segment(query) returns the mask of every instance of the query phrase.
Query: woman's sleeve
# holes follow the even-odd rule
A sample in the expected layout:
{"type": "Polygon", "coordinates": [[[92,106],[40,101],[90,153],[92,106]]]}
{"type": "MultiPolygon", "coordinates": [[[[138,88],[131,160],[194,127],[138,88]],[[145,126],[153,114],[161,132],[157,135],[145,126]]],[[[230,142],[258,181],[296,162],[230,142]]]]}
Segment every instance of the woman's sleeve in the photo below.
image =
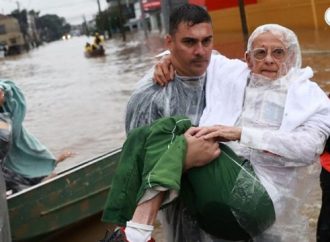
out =
{"type": "Polygon", "coordinates": [[[322,152],[323,151],[325,142],[329,134],[322,130],[322,126],[312,122],[308,122],[289,132],[278,130],[272,130],[252,128],[242,128],[242,133],[240,143],[246,146],[256,150],[256,152],[268,154],[278,160],[279,165],[284,166],[298,166],[307,165],[313,163],[322,152]]]}

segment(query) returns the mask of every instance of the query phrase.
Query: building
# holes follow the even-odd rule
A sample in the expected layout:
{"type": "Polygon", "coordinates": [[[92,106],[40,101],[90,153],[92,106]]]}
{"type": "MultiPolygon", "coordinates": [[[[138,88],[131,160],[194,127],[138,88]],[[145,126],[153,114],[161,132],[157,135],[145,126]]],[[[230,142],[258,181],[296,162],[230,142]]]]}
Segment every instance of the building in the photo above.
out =
{"type": "Polygon", "coordinates": [[[6,46],[7,50],[7,54],[13,54],[20,53],[23,49],[25,44],[23,36],[21,32],[20,27],[18,21],[14,18],[9,16],[1,15],[0,13],[0,44],[6,46]]]}
{"type": "Polygon", "coordinates": [[[142,7],[144,12],[146,16],[146,18],[148,18],[150,22],[150,30],[153,31],[158,31],[160,32],[162,28],[161,11],[161,1],[159,0],[142,0],[142,7]]]}

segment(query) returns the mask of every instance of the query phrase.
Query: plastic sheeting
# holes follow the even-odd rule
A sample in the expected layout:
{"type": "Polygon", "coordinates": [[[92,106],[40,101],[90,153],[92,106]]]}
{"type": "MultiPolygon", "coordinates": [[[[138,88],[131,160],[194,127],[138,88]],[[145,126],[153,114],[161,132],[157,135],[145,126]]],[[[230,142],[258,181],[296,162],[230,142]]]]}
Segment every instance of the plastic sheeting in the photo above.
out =
{"type": "MultiPolygon", "coordinates": [[[[204,77],[188,78],[176,76],[175,80],[165,87],[160,87],[152,82],[152,73],[150,72],[139,82],[136,90],[129,101],[127,108],[126,125],[126,130],[128,131],[134,128],[150,123],[155,120],[162,117],[171,116],[181,114],[188,116],[194,125],[198,125],[198,121],[205,105],[205,96],[204,92],[205,82],[204,77]]],[[[209,235],[199,228],[198,222],[193,218],[188,210],[180,206],[183,204],[179,204],[175,203],[168,206],[161,213],[166,213],[166,222],[162,223],[168,236],[167,241],[195,241],[214,241],[214,239],[209,235]],[[178,226],[174,228],[170,226],[178,226]]],[[[246,216],[242,216],[243,228],[249,230],[250,235],[254,235],[267,227],[273,220],[265,222],[258,230],[248,228],[250,226],[246,221],[246,216]]],[[[232,211],[231,219],[235,220],[234,216],[241,216],[240,210],[232,211]]],[[[238,186],[236,191],[238,191],[240,186],[238,186]]],[[[256,181],[255,185],[259,184],[256,181]]]]}
{"type": "MultiPolygon", "coordinates": [[[[324,143],[330,132],[330,108],[329,101],[324,92],[313,82],[308,79],[313,76],[310,68],[300,69],[301,59],[299,46],[297,38],[293,32],[281,26],[271,24],[258,27],[250,39],[250,45],[260,34],[270,31],[288,48],[290,56],[284,62],[287,72],[274,81],[260,76],[251,74],[249,86],[245,87],[244,104],[241,108],[242,113],[239,119],[226,125],[242,126],[242,134],[239,142],[231,142],[230,147],[240,156],[250,160],[256,174],[267,190],[273,201],[276,213],[276,221],[268,230],[253,239],[258,242],[268,242],[279,241],[283,242],[296,241],[309,241],[308,220],[302,214],[303,206],[313,184],[317,183],[319,172],[318,155],[322,152],[324,143]]],[[[213,110],[221,109],[223,103],[210,102],[213,106],[213,110]]],[[[227,87],[218,82],[218,89],[223,89],[227,87]]],[[[218,114],[214,112],[209,114],[217,116],[218,114]]],[[[227,106],[233,105],[229,102],[227,106]]]]}
{"type": "Polygon", "coordinates": [[[272,201],[267,192],[256,176],[249,161],[240,158],[226,145],[220,143],[221,152],[220,156],[207,165],[196,169],[192,169],[183,175],[181,189],[181,195],[184,202],[197,220],[200,226],[207,232],[219,238],[237,241],[249,239],[260,234],[272,225],[275,219],[275,213],[272,201]]]}
{"type": "Polygon", "coordinates": [[[286,72],[281,72],[285,74],[292,68],[301,68],[302,63],[302,59],[300,47],[296,34],[291,30],[280,25],[276,24],[266,24],[260,26],[254,30],[252,34],[250,35],[247,46],[247,52],[251,51],[253,48],[253,43],[256,38],[262,34],[265,33],[269,32],[276,36],[285,46],[288,50],[289,55],[291,55],[284,64],[283,68],[285,68],[286,72]]]}
{"type": "Polygon", "coordinates": [[[180,76],[176,76],[174,81],[170,82],[167,86],[162,87],[152,82],[152,78],[153,68],[138,84],[136,91],[132,95],[127,105],[126,126],[126,130],[127,132],[132,129],[143,125],[148,124],[157,119],[177,115],[185,115],[191,120],[193,125],[198,125],[199,120],[205,106],[205,93],[204,89],[205,81],[205,76],[197,77],[191,77],[189,78],[180,76]]]}
{"type": "MultiPolygon", "coordinates": [[[[163,87],[153,83],[152,77],[154,68],[152,68],[138,83],[136,89],[133,93],[127,105],[126,120],[125,124],[126,128],[126,132],[134,128],[149,124],[157,119],[165,116],[182,115],[186,115],[193,121],[193,125],[197,125],[205,106],[205,82],[204,78],[200,78],[186,79],[181,82],[181,78],[176,77],[175,81],[170,82],[167,86],[163,87]],[[195,100],[198,105],[190,105],[191,100],[195,100]]],[[[207,242],[211,242],[210,236],[198,227],[197,222],[179,200],[178,200],[163,208],[159,213],[163,228],[166,241],[177,242],[196,242],[200,241],[207,242]]]]}

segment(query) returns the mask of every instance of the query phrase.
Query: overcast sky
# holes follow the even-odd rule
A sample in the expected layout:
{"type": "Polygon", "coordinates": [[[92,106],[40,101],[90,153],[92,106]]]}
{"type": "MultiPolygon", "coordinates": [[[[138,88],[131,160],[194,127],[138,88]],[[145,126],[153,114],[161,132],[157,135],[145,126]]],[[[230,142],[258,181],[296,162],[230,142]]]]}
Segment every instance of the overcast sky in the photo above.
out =
{"type": "MultiPolygon", "coordinates": [[[[98,7],[97,0],[0,0],[0,14],[10,14],[14,10],[18,8],[23,9],[40,11],[40,16],[47,14],[56,14],[61,17],[64,17],[68,23],[73,24],[79,24],[83,22],[83,16],[85,16],[86,20],[90,20],[98,11],[98,7]]],[[[107,5],[106,0],[100,0],[101,10],[105,9],[107,5]]]]}

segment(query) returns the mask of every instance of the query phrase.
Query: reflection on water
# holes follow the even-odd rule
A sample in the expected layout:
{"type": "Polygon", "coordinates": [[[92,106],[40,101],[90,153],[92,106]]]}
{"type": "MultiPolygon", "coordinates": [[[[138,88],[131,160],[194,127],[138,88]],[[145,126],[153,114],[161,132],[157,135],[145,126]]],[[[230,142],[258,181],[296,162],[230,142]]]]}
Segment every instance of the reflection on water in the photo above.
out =
{"type": "MultiPolygon", "coordinates": [[[[0,79],[10,79],[15,81],[23,90],[26,96],[28,108],[25,122],[25,126],[56,154],[66,148],[78,153],[75,157],[59,165],[58,170],[62,170],[71,165],[108,151],[121,145],[124,139],[124,115],[126,103],[133,89],[136,82],[152,64],[154,60],[153,56],[163,50],[163,42],[159,36],[152,36],[146,41],[143,34],[136,34],[128,36],[128,40],[125,44],[119,39],[112,39],[105,42],[106,57],[91,59],[86,59],[83,54],[83,48],[86,42],[92,40],[85,37],[78,37],[68,40],[51,43],[19,56],[0,60],[0,79]]],[[[303,60],[304,66],[309,65],[315,70],[315,79],[325,91],[330,91],[330,32],[305,31],[297,31],[302,46],[303,60]]],[[[215,48],[230,57],[242,58],[244,51],[241,33],[216,33],[215,38],[215,48]]],[[[70,231],[72,239],[66,234],[61,239],[57,239],[53,241],[75,241],[78,237],[80,242],[100,239],[103,233],[103,226],[99,227],[99,216],[95,216],[87,230],[70,231]]],[[[309,215],[311,227],[311,241],[315,241],[315,225],[319,210],[320,202],[320,194],[317,180],[314,194],[311,197],[312,202],[306,206],[305,213],[309,215]]],[[[162,242],[162,237],[156,235],[157,241],[162,242]]]]}

